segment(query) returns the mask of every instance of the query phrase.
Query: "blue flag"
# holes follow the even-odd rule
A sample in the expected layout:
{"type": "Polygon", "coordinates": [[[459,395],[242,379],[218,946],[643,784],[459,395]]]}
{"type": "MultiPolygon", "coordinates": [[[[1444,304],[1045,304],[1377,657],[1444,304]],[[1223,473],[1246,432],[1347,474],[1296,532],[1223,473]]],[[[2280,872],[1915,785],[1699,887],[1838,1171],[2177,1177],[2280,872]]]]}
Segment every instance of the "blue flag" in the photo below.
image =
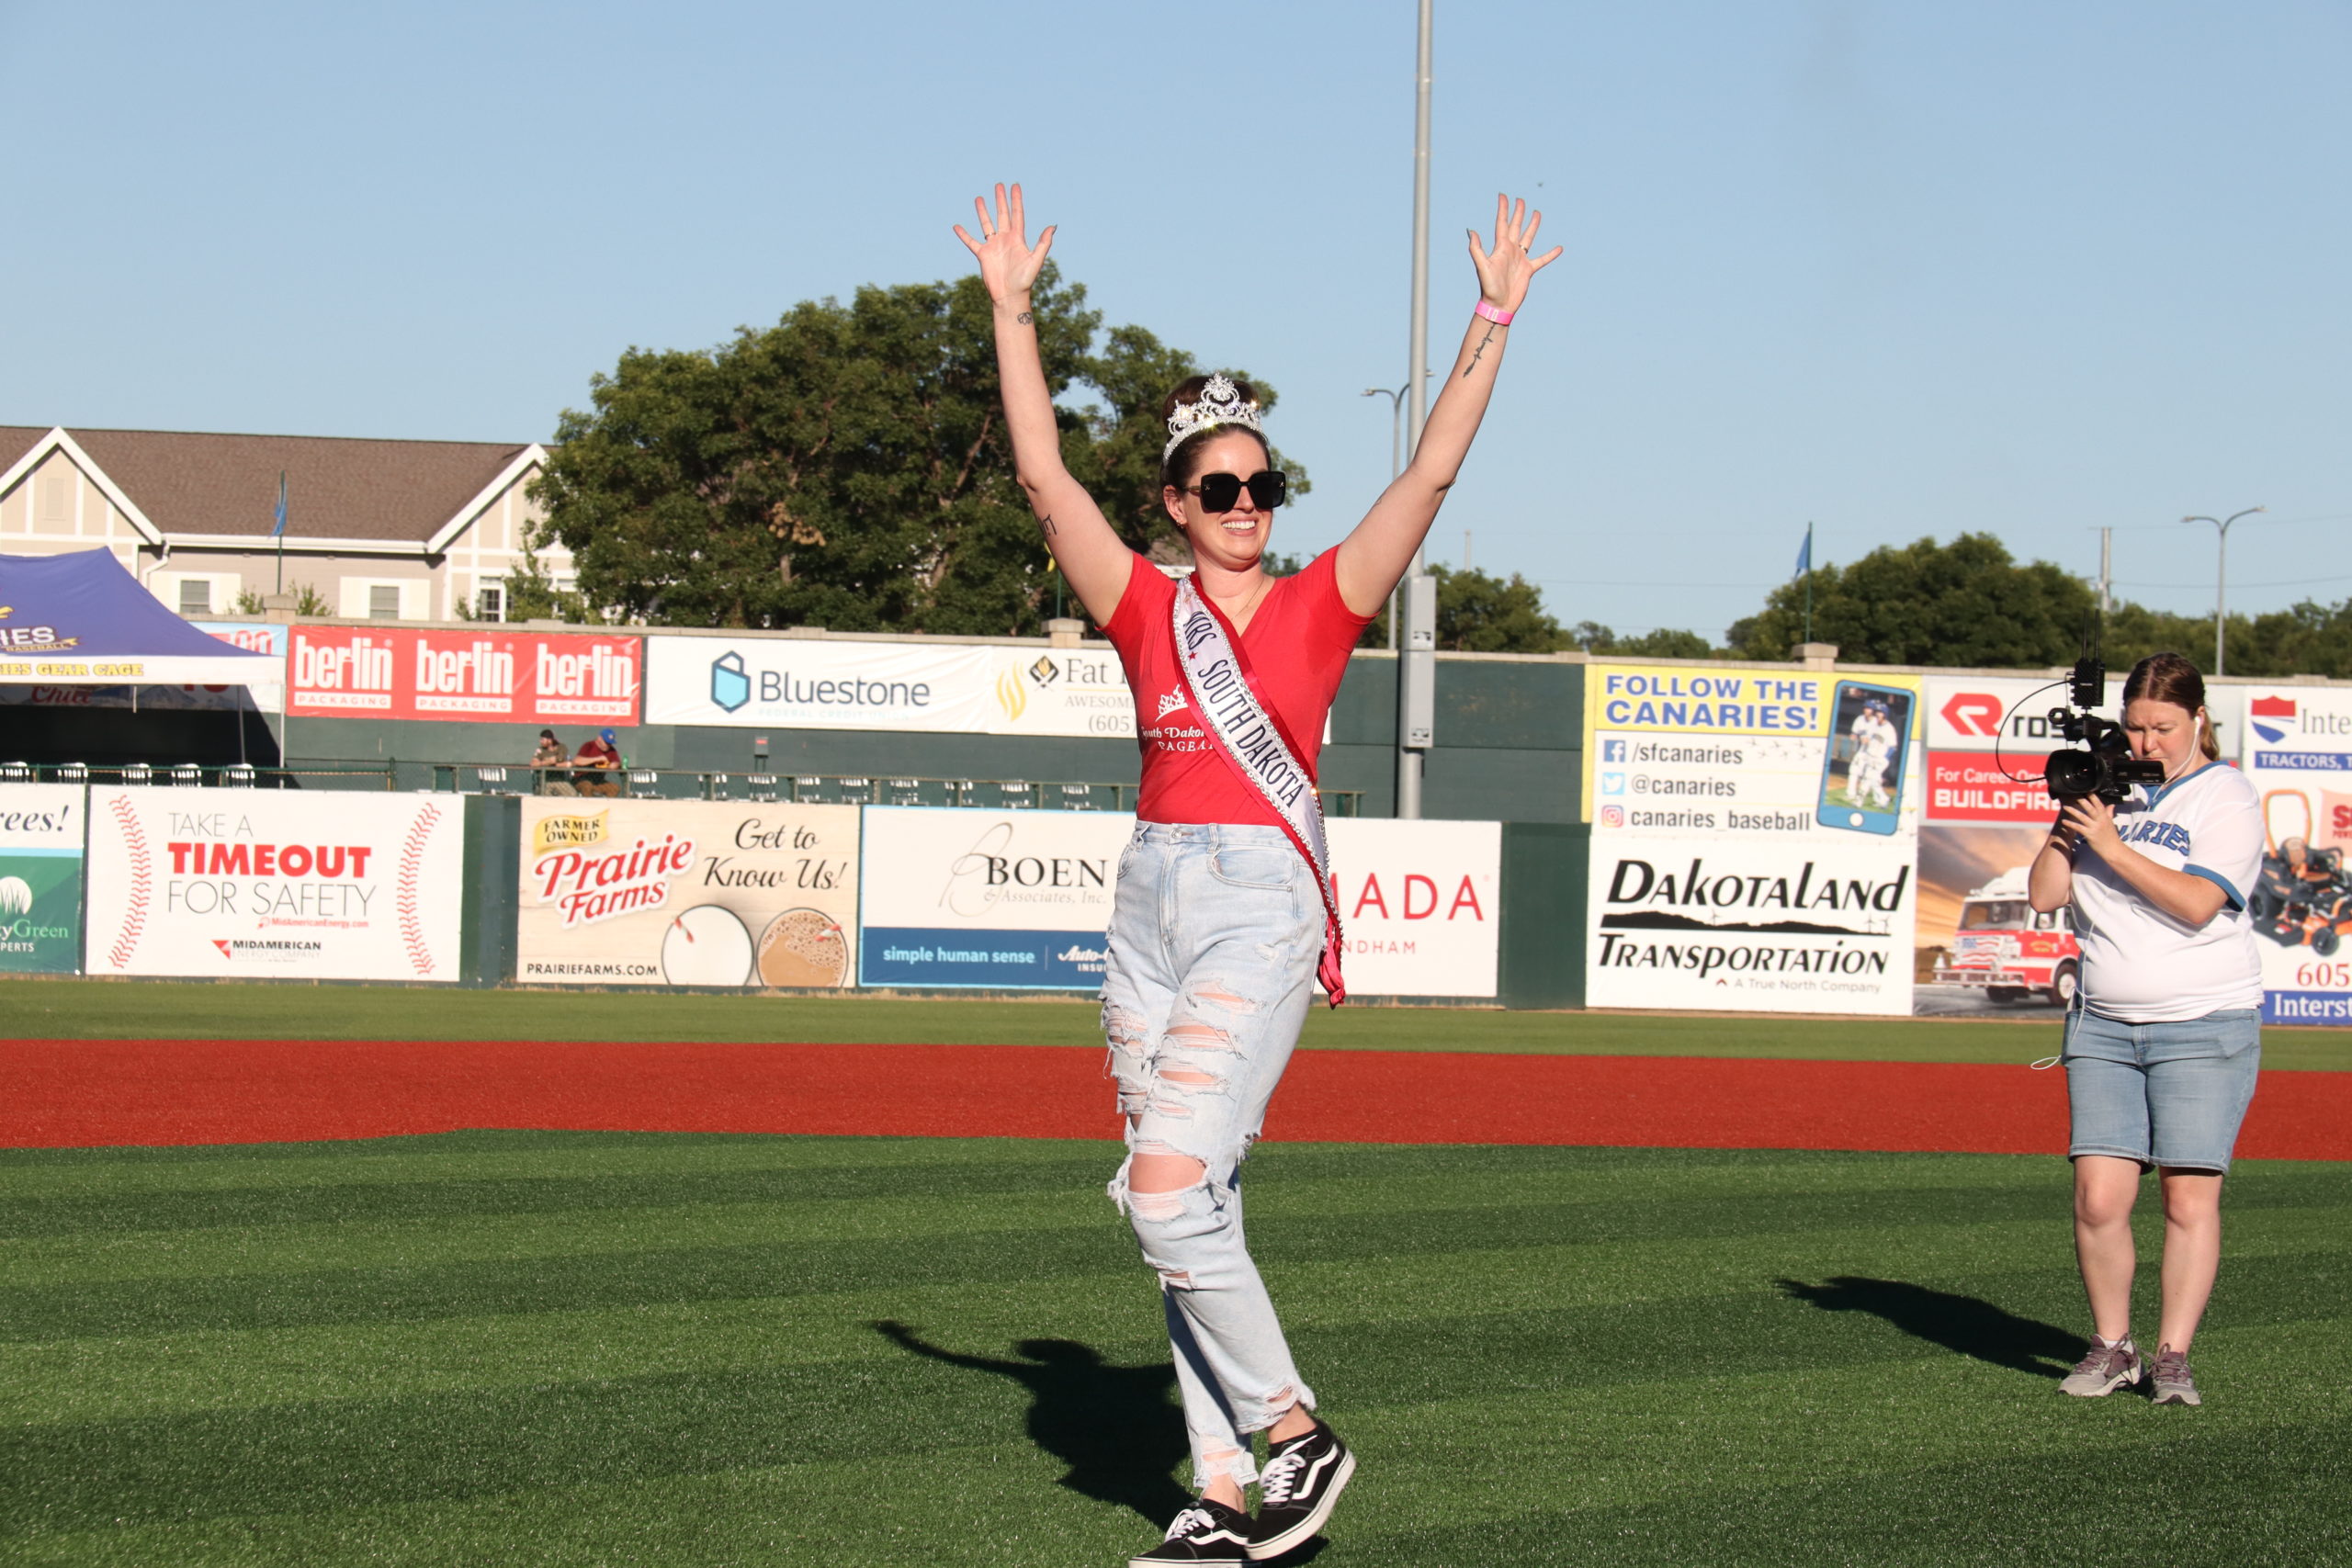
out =
{"type": "Polygon", "coordinates": [[[1803,576],[1811,570],[1811,547],[1813,541],[1813,528],[1809,525],[1792,572],[1792,577],[1803,576]]]}
{"type": "Polygon", "coordinates": [[[285,473],[281,471],[280,489],[275,511],[275,520],[270,537],[282,537],[287,525],[288,518],[287,489],[285,473]]]}

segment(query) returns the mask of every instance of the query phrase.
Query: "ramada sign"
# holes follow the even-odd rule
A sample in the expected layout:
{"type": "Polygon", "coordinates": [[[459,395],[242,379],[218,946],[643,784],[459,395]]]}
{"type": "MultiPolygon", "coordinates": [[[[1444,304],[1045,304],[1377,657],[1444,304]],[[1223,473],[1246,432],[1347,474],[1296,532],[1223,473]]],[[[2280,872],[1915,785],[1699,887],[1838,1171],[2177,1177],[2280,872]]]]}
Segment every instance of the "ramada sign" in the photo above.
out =
{"type": "Polygon", "coordinates": [[[527,723],[637,722],[642,665],[642,642],[635,637],[506,632],[493,629],[444,631],[378,626],[304,626],[294,627],[288,667],[288,712],[297,715],[527,723]]]}

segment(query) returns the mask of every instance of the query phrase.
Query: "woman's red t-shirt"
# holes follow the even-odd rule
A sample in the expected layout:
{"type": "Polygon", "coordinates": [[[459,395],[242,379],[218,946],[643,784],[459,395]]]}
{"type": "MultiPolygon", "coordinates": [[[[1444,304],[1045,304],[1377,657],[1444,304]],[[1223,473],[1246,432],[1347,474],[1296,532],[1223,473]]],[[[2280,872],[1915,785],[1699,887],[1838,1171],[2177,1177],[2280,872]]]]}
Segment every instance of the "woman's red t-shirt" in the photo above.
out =
{"type": "MultiPolygon", "coordinates": [[[[1282,824],[1276,812],[1235,772],[1193,709],[1178,660],[1171,630],[1176,581],[1136,555],[1121,600],[1102,632],[1120,655],[1134,699],[1142,761],[1137,815],[1142,820],[1185,824],[1282,824]]],[[[1299,761],[1315,776],[1326,718],[1362,628],[1374,617],[1351,612],[1336,588],[1334,548],[1318,555],[1305,570],[1272,584],[1240,636],[1261,701],[1271,706],[1304,754],[1299,761]]]]}

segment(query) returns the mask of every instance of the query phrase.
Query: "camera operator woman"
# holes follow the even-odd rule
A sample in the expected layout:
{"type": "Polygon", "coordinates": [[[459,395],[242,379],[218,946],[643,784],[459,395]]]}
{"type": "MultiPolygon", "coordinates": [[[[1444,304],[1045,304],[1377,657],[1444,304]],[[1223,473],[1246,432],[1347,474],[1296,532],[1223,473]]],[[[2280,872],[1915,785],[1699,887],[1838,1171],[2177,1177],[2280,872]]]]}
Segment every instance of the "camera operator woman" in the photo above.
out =
{"type": "Polygon", "coordinates": [[[2065,1030],[2076,1253],[2096,1329],[2090,1351],[2060,1385],[2066,1393],[2096,1397],[2151,1377],[2156,1404],[2200,1404],[2187,1356],[2219,1270],[2221,1187],[2258,1073],[2260,965],[2245,903],[2260,869],[2265,836],[2257,793],[2239,771],[2221,763],[2199,671],[2177,653],[2158,653],[2136,663],[2125,683],[2123,725],[2134,757],[2162,763],[2163,784],[2139,786],[2115,807],[2096,795],[2067,799],[2030,874],[2030,902],[2040,912],[2071,903],[2082,956],[2081,988],[2065,1030]],[[2144,1171],[2158,1169],[2165,1215],[2158,1347],[2145,1363],[2131,1335],[2131,1298],[2136,1262],[2130,1217],[2144,1171]]]}

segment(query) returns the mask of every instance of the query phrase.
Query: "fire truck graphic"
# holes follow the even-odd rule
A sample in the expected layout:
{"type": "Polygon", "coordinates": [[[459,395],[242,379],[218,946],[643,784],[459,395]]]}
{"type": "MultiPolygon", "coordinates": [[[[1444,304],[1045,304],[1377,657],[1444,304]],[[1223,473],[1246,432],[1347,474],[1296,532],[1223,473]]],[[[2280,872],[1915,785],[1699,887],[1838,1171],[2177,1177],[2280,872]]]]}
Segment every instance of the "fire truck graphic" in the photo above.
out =
{"type": "Polygon", "coordinates": [[[1935,968],[1936,982],[1982,987],[1990,1001],[2006,1004],[2023,1001],[2034,991],[2061,1007],[2070,1003],[2077,990],[2080,955],[2069,908],[2037,914],[2028,901],[2028,869],[2017,866],[1968,895],[1962,907],[1949,961],[1935,968]]]}

